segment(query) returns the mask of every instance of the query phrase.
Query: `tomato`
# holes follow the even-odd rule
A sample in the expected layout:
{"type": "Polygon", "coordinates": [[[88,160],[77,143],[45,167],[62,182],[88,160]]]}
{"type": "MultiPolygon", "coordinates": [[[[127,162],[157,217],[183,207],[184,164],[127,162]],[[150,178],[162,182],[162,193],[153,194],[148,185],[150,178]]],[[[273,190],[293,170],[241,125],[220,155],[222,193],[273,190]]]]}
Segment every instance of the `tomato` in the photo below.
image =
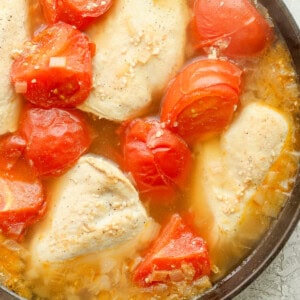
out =
{"type": "Polygon", "coordinates": [[[26,146],[26,143],[24,139],[20,136],[16,134],[7,134],[0,139],[0,169],[5,170],[10,170],[22,156],[26,146]]]}
{"type": "Polygon", "coordinates": [[[197,37],[196,47],[202,48],[203,47],[214,46],[218,47],[223,54],[230,56],[250,56],[255,55],[262,51],[270,42],[273,36],[273,32],[270,26],[264,18],[248,0],[196,0],[194,6],[195,20],[196,26],[193,26],[196,31],[193,35],[197,37]]]}
{"type": "Polygon", "coordinates": [[[68,23],[75,26],[79,29],[82,30],[89,26],[93,22],[107,11],[112,5],[112,0],[49,0],[39,0],[45,17],[48,22],[52,24],[61,21],[68,23]]]}
{"type": "Polygon", "coordinates": [[[76,161],[88,148],[91,142],[88,128],[82,116],[78,113],[73,112],[56,108],[49,109],[33,108],[29,108],[25,113],[21,121],[19,132],[26,141],[25,157],[33,166],[39,176],[53,176],[58,175],[73,165],[76,161]]]}
{"type": "Polygon", "coordinates": [[[147,119],[136,119],[132,121],[126,126],[123,141],[124,165],[125,170],[131,173],[139,190],[144,196],[148,196],[152,199],[163,200],[172,199],[177,188],[183,188],[186,182],[191,166],[191,154],[189,148],[181,138],[162,126],[157,120],[149,118],[147,119]]]}
{"type": "Polygon", "coordinates": [[[144,259],[133,272],[133,281],[140,286],[147,286],[159,283],[172,281],[173,276],[176,277],[176,281],[192,281],[206,275],[210,275],[210,262],[206,243],[202,238],[198,236],[186,225],[178,214],[174,214],[168,223],[161,231],[158,237],[148,251],[144,259]]]}
{"type": "Polygon", "coordinates": [[[169,129],[183,137],[187,142],[192,143],[198,140],[202,140],[219,133],[229,124],[232,118],[239,99],[241,76],[242,71],[236,66],[228,61],[216,60],[209,60],[199,60],[192,63],[182,70],[170,84],[164,97],[161,112],[161,121],[164,122],[169,129]]]}
{"type": "Polygon", "coordinates": [[[33,37],[32,41],[27,43],[23,51],[20,55],[14,62],[11,69],[11,80],[15,87],[16,93],[22,93],[28,101],[40,107],[46,108],[57,107],[63,108],[68,107],[73,107],[83,102],[89,95],[92,85],[92,63],[90,41],[86,35],[75,29],[70,25],[60,22],[41,31],[33,37]]]}
{"type": "Polygon", "coordinates": [[[38,221],[43,215],[45,211],[46,205],[42,184],[32,173],[32,171],[29,166],[22,161],[17,162],[11,170],[0,177],[0,227],[3,233],[10,238],[20,241],[23,237],[26,231],[27,227],[38,221]]]}

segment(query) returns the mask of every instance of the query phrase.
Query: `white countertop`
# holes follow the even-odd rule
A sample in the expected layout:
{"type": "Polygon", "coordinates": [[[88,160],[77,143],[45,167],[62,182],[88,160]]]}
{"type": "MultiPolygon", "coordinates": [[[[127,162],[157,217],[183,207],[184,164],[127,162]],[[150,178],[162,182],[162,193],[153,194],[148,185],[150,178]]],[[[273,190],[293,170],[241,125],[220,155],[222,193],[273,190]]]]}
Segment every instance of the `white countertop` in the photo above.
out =
{"type": "MultiPolygon", "coordinates": [[[[234,299],[237,300],[300,300],[300,222],[295,231],[284,248],[268,268],[264,271],[262,275],[245,290],[241,294],[234,299]]],[[[300,0],[285,0],[286,5],[292,13],[300,28],[300,0]]]]}
{"type": "Polygon", "coordinates": [[[282,1],[284,2],[291,12],[299,27],[300,27],[300,0],[286,0],[282,1]]]}

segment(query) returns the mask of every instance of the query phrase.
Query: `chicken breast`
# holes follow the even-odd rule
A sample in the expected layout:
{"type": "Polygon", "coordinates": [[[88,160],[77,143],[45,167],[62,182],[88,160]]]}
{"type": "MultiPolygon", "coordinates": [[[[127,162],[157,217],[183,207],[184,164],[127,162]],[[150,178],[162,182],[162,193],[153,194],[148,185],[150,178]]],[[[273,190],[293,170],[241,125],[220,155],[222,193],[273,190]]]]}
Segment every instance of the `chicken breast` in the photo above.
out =
{"type": "Polygon", "coordinates": [[[29,36],[28,23],[27,0],[11,0],[9,1],[2,1],[1,5],[0,14],[0,67],[1,71],[0,82],[1,95],[0,100],[0,134],[6,134],[4,133],[15,131],[17,128],[19,112],[20,112],[20,97],[15,93],[11,84],[10,83],[10,70],[12,62],[12,54],[16,49],[20,49],[29,36]]]}
{"type": "Polygon", "coordinates": [[[122,121],[144,113],[151,103],[153,98],[160,94],[169,81],[183,64],[184,59],[186,36],[186,28],[188,21],[187,0],[166,0],[162,1],[146,0],[117,0],[103,21],[96,23],[87,33],[96,44],[96,55],[94,59],[94,88],[89,97],[79,108],[85,111],[91,112],[101,118],[105,118],[116,121],[122,121]]]}
{"type": "Polygon", "coordinates": [[[137,192],[129,181],[113,162],[98,156],[87,155],[80,158],[77,164],[64,175],[55,181],[49,201],[50,207],[44,220],[37,228],[30,246],[32,255],[35,261],[42,262],[57,262],[74,258],[86,254],[107,250],[138,238],[149,221],[146,212],[139,199],[137,192]]]}
{"type": "MultiPolygon", "coordinates": [[[[234,258],[240,257],[260,236],[267,228],[269,219],[265,209],[265,203],[260,201],[261,199],[272,206],[273,210],[278,212],[282,204],[282,195],[275,195],[275,190],[284,194],[284,190],[279,186],[280,180],[286,180],[287,174],[282,173],[283,166],[277,169],[277,165],[285,159],[285,155],[291,142],[291,127],[289,121],[280,113],[272,108],[260,103],[253,103],[245,107],[227,131],[218,139],[209,141],[199,146],[198,151],[195,179],[192,189],[192,194],[197,223],[210,247],[213,262],[221,269],[221,273],[236,262],[234,258]],[[270,178],[276,176],[276,181],[270,178]],[[277,186],[273,187],[275,181],[277,186]]],[[[276,217],[276,213],[272,216],[276,217]]]]}

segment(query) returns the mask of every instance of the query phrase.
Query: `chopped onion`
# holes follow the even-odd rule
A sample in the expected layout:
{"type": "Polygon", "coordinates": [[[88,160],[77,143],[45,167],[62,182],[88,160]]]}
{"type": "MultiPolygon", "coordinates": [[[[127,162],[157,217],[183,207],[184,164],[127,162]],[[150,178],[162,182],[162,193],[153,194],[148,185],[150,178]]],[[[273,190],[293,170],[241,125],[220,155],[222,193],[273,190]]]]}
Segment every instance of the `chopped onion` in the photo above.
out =
{"type": "Polygon", "coordinates": [[[265,200],[265,195],[263,193],[259,192],[257,192],[254,198],[254,201],[258,204],[262,206],[264,204],[265,200]]]}
{"type": "Polygon", "coordinates": [[[205,290],[206,289],[210,288],[212,285],[212,284],[208,276],[204,276],[200,278],[193,283],[193,285],[199,287],[197,288],[201,288],[205,290]]]}
{"type": "Polygon", "coordinates": [[[15,241],[13,240],[5,240],[2,244],[3,246],[12,251],[17,252],[24,250],[24,248],[19,244],[15,241]]]}
{"type": "Polygon", "coordinates": [[[220,273],[220,270],[216,265],[212,265],[211,269],[214,274],[216,274],[220,273]]]}
{"type": "Polygon", "coordinates": [[[49,66],[51,68],[58,68],[62,67],[60,68],[66,67],[67,61],[66,62],[66,57],[50,57],[49,66]]]}
{"type": "Polygon", "coordinates": [[[163,282],[167,280],[169,275],[170,275],[170,271],[153,271],[150,277],[149,278],[149,282],[163,282]]]}
{"type": "Polygon", "coordinates": [[[67,298],[67,300],[80,300],[80,297],[75,295],[68,295],[67,298]]]}
{"type": "Polygon", "coordinates": [[[143,260],[143,258],[139,256],[139,257],[136,258],[133,262],[130,268],[130,271],[133,271],[143,260]]]}
{"type": "MultiPolygon", "coordinates": [[[[155,285],[153,288],[153,292],[154,291],[158,293],[161,293],[167,291],[168,287],[166,284],[157,284],[159,285],[155,285]]],[[[168,299],[170,299],[169,296],[168,299]]]]}
{"type": "Polygon", "coordinates": [[[174,282],[179,282],[184,280],[185,278],[185,277],[182,271],[178,269],[171,271],[169,275],[171,281],[174,282]]]}
{"type": "Polygon", "coordinates": [[[109,258],[105,258],[107,259],[103,259],[103,261],[101,265],[101,269],[104,274],[106,274],[113,270],[115,267],[117,263],[115,259],[109,258]]]}
{"type": "Polygon", "coordinates": [[[109,276],[105,275],[100,275],[102,276],[97,277],[95,281],[88,287],[88,291],[94,295],[98,295],[101,291],[109,291],[111,288],[112,284],[110,279],[109,276]]]}
{"type": "Polygon", "coordinates": [[[110,278],[106,275],[102,275],[99,279],[99,288],[102,290],[109,290],[111,287],[111,283],[110,278]]]}
{"type": "MultiPolygon", "coordinates": [[[[275,219],[278,215],[281,207],[279,207],[275,205],[274,204],[269,202],[265,202],[262,208],[263,214],[269,217],[271,217],[275,219]]],[[[282,200],[279,197],[275,199],[277,199],[278,200],[279,204],[282,200]]]]}
{"type": "Polygon", "coordinates": [[[153,220],[150,220],[146,225],[142,235],[140,239],[140,244],[144,245],[152,241],[158,236],[160,229],[161,226],[153,220]]]}
{"type": "Polygon", "coordinates": [[[27,91],[27,82],[25,81],[20,81],[18,82],[17,82],[14,84],[15,92],[19,94],[25,94],[27,91]]]}

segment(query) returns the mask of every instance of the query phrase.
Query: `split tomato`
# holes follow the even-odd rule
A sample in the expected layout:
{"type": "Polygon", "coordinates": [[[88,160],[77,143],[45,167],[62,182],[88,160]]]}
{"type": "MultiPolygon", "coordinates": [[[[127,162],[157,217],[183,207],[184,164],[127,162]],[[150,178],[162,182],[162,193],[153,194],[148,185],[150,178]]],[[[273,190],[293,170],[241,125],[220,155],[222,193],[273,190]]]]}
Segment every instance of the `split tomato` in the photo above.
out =
{"type": "Polygon", "coordinates": [[[112,5],[113,1],[111,0],[40,0],[41,8],[42,6],[43,13],[47,21],[52,24],[57,22],[62,21],[75,26],[79,29],[82,30],[86,28],[98,18],[106,12],[107,12],[112,5]]]}
{"type": "MultiPolygon", "coordinates": [[[[42,184],[33,174],[31,169],[26,162],[22,159],[16,162],[12,168],[0,177],[0,228],[7,237],[15,239],[19,241],[22,240],[27,228],[39,220],[43,215],[45,211],[46,205],[42,184]]],[[[14,153],[15,149],[11,151],[14,153]]]]}
{"type": "Polygon", "coordinates": [[[0,140],[0,169],[3,170],[8,170],[12,169],[19,159],[21,158],[26,146],[26,142],[22,137],[17,134],[8,134],[3,136],[2,136],[0,140]]]}
{"type": "Polygon", "coordinates": [[[161,121],[164,122],[169,129],[183,137],[187,142],[191,143],[205,139],[221,132],[230,122],[233,116],[234,111],[238,103],[239,99],[241,76],[242,71],[235,65],[227,61],[219,60],[210,60],[206,59],[193,62],[181,71],[170,84],[164,97],[161,112],[161,121]]]}
{"type": "Polygon", "coordinates": [[[73,165],[78,158],[87,150],[90,145],[91,141],[89,130],[83,118],[79,113],[55,108],[49,109],[33,108],[29,108],[25,113],[21,121],[19,130],[21,135],[26,141],[25,157],[33,166],[39,176],[53,176],[58,175],[73,165]]]}
{"type": "Polygon", "coordinates": [[[210,275],[210,263],[208,251],[206,243],[202,238],[198,236],[186,225],[178,214],[175,214],[161,231],[159,235],[152,246],[151,246],[144,259],[137,267],[134,271],[133,277],[133,281],[140,286],[148,286],[159,283],[171,282],[174,277],[178,281],[186,281],[190,282],[206,275],[210,275]]]}
{"type": "Polygon", "coordinates": [[[201,48],[211,46],[218,47],[223,54],[230,56],[250,56],[255,55],[262,51],[270,42],[273,36],[273,32],[270,26],[265,19],[251,3],[249,0],[196,0],[194,4],[194,9],[195,19],[191,21],[193,30],[192,34],[196,47],[201,48]]]}
{"type": "Polygon", "coordinates": [[[148,196],[155,200],[170,200],[174,197],[176,189],[184,187],[187,178],[191,167],[191,153],[187,145],[181,138],[162,126],[157,120],[148,118],[149,119],[136,119],[130,122],[126,127],[124,131],[123,143],[124,163],[124,167],[126,171],[131,173],[141,194],[148,196]]]}
{"type": "Polygon", "coordinates": [[[89,38],[83,33],[75,29],[70,25],[60,22],[43,30],[33,37],[32,41],[27,43],[22,53],[17,57],[12,66],[11,73],[11,80],[15,87],[16,92],[24,95],[26,99],[35,105],[45,108],[58,107],[62,108],[69,107],[73,107],[83,102],[89,95],[92,85],[92,56],[89,38]]]}

